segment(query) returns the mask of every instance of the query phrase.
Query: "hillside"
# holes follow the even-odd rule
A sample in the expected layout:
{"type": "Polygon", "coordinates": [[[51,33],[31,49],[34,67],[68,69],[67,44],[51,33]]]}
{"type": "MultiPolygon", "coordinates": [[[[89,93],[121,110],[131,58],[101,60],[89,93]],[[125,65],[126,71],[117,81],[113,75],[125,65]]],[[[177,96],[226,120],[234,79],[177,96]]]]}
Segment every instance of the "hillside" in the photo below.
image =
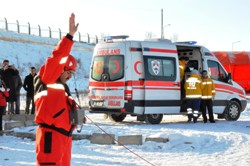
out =
{"type": "MultiPolygon", "coordinates": [[[[30,36],[26,34],[20,34],[13,32],[8,32],[0,29],[0,60],[1,64],[4,59],[8,59],[11,65],[14,64],[19,71],[21,77],[24,81],[25,76],[29,74],[29,68],[34,65],[38,69],[44,64],[47,57],[50,56],[52,51],[55,47],[59,41],[58,39],[47,38],[35,36],[30,36]]],[[[72,91],[75,89],[75,85],[78,90],[83,91],[87,89],[88,83],[88,78],[91,60],[93,50],[94,46],[85,43],[81,43],[75,42],[72,50],[71,54],[75,56],[79,63],[79,65],[75,76],[76,82],[72,78],[68,83],[72,91]]],[[[23,88],[20,92],[24,92],[23,88]]]]}

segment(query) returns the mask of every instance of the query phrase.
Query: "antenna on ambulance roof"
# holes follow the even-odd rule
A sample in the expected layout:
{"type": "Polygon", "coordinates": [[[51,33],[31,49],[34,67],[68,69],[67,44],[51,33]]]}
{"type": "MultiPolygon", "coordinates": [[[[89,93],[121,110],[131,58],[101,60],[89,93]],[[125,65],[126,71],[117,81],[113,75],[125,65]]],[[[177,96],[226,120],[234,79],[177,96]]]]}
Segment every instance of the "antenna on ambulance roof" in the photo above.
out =
{"type": "Polygon", "coordinates": [[[126,35],[120,35],[116,36],[107,36],[103,37],[103,41],[108,42],[106,41],[111,41],[115,39],[117,40],[120,39],[124,40],[128,38],[130,36],[126,35]]]}

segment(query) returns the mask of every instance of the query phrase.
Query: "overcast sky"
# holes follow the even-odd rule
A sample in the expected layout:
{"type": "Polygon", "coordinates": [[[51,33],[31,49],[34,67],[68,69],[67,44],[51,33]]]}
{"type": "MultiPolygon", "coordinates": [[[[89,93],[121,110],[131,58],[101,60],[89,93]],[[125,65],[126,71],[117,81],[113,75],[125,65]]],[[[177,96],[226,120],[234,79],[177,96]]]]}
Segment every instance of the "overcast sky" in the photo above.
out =
{"type": "Polygon", "coordinates": [[[196,40],[198,44],[203,45],[213,51],[223,50],[232,51],[250,51],[249,45],[250,41],[249,35],[250,29],[250,22],[249,20],[250,12],[249,8],[250,4],[249,0],[159,0],[6,0],[1,2],[0,11],[0,20],[8,19],[9,22],[16,22],[17,19],[20,24],[27,24],[27,22],[34,26],[40,25],[43,28],[50,27],[55,30],[59,28],[63,31],[68,31],[68,18],[71,12],[76,13],[76,21],[80,23],[79,31],[82,33],[88,33],[93,36],[95,35],[100,36],[102,33],[106,35],[129,35],[131,39],[144,40],[146,32],[152,32],[158,39],[161,35],[161,9],[163,9],[163,17],[164,33],[166,38],[172,38],[176,33],[179,41],[196,40]],[[166,25],[171,24],[170,27],[166,25]]]}

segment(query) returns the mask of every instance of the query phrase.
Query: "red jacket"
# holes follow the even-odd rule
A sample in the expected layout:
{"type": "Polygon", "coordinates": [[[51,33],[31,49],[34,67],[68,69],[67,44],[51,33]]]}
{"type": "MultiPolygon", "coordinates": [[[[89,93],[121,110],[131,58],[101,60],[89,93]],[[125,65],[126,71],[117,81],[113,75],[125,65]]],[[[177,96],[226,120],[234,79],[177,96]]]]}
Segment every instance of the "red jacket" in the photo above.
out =
{"type": "Polygon", "coordinates": [[[6,106],[7,105],[6,102],[6,98],[9,97],[9,93],[6,88],[6,87],[3,88],[6,90],[2,91],[0,89],[0,106],[6,106]]]}
{"type": "Polygon", "coordinates": [[[67,85],[64,85],[58,81],[60,76],[64,70],[65,60],[70,53],[71,48],[73,44],[73,41],[66,37],[63,37],[61,41],[53,51],[52,56],[48,57],[45,64],[41,68],[39,72],[35,78],[35,96],[34,98],[36,107],[36,111],[35,122],[40,125],[41,123],[49,125],[53,125],[58,128],[62,128],[68,131],[71,129],[70,119],[69,116],[69,112],[71,109],[70,104],[73,104],[72,98],[70,95],[69,89],[67,85]]]}

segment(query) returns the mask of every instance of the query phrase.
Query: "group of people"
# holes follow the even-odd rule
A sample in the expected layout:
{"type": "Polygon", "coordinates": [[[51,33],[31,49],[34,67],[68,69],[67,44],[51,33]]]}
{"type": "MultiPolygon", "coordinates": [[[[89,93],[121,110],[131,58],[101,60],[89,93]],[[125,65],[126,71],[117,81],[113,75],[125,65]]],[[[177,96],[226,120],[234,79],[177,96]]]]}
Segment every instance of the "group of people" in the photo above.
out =
{"type": "Polygon", "coordinates": [[[194,123],[196,123],[200,113],[201,112],[203,118],[203,122],[205,123],[209,120],[210,123],[215,123],[214,117],[213,114],[213,100],[216,93],[215,90],[215,86],[213,80],[209,77],[208,76],[208,72],[205,70],[202,71],[201,76],[197,69],[192,70],[190,75],[186,80],[185,75],[185,68],[189,61],[189,57],[184,56],[179,59],[180,76],[181,82],[181,96],[182,100],[185,100],[185,106],[188,116],[188,122],[190,122],[193,120],[194,123]],[[207,120],[207,109],[208,111],[209,118],[207,120]]]}
{"type": "Polygon", "coordinates": [[[21,78],[17,69],[14,65],[9,65],[9,60],[5,59],[6,60],[3,60],[2,68],[0,70],[0,132],[2,129],[2,115],[9,114],[20,114],[20,92],[22,87],[27,91],[26,100],[26,104],[25,113],[28,114],[30,113],[30,104],[32,100],[32,103],[31,114],[34,114],[35,110],[34,99],[34,88],[33,79],[36,74],[36,68],[31,66],[30,70],[30,74],[26,76],[23,84],[21,78]],[[8,110],[5,109],[8,108],[8,110]]]}

